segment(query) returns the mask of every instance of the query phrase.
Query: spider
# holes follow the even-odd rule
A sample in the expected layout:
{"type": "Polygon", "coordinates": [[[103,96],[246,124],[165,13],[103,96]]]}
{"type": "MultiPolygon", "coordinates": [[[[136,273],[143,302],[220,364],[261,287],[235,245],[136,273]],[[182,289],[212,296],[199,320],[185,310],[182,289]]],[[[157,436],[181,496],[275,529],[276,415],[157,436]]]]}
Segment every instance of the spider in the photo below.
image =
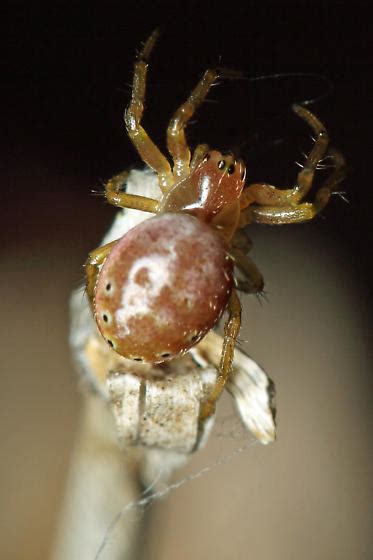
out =
{"type": "Polygon", "coordinates": [[[148,60],[158,36],[156,30],[149,37],[135,62],[131,101],[125,113],[125,122],[128,135],[142,159],[157,175],[161,195],[159,200],[122,192],[128,173],[124,172],[107,181],[105,195],[109,203],[122,208],[131,208],[155,214],[132,229],[121,238],[91,252],[85,265],[88,297],[100,332],[109,345],[121,356],[136,361],[160,363],[183,354],[196,345],[217,322],[224,311],[228,311],[218,375],[214,388],[200,408],[200,419],[205,420],[214,413],[216,404],[230,375],[235,345],[241,322],[241,306],[237,291],[256,294],[262,294],[264,283],[261,273],[248,255],[252,243],[241,229],[249,223],[282,224],[298,223],[310,220],[328,203],[335,187],[343,178],[344,160],[340,153],[329,146],[328,132],[318,118],[299,104],[293,106],[294,112],[309,125],[315,136],[315,142],[292,188],[280,189],[266,183],[245,184],[246,166],[232,154],[212,150],[205,144],[198,145],[192,156],[185,137],[186,125],[205,98],[219,74],[219,69],[208,69],[188,98],[174,114],[167,128],[167,145],[173,164],[161,153],[141,125],[144,105],[148,60]],[[334,161],[334,170],[317,191],[314,202],[302,201],[312,187],[315,171],[326,154],[334,161]],[[234,266],[240,270],[242,279],[234,278],[234,266]]]}

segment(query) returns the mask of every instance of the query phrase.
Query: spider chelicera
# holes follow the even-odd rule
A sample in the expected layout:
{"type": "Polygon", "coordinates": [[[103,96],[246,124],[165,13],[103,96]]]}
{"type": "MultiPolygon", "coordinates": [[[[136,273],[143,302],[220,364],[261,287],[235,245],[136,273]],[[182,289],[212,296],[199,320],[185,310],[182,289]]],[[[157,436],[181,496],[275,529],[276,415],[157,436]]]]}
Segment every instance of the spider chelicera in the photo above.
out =
{"type": "Polygon", "coordinates": [[[205,144],[197,145],[192,157],[185,136],[185,128],[220,73],[217,69],[208,69],[183,105],[176,111],[167,128],[167,147],[173,161],[172,165],[153,142],[141,125],[144,105],[148,59],[159,34],[156,30],[147,40],[135,63],[131,102],[124,116],[128,134],[143,161],[157,174],[161,195],[159,200],[123,192],[127,173],[122,173],[106,183],[105,194],[108,202],[118,207],[135,209],[156,214],[132,229],[121,238],[91,252],[86,263],[87,291],[100,332],[109,345],[120,355],[136,361],[160,363],[183,354],[196,344],[217,322],[226,308],[228,313],[219,369],[214,389],[201,407],[200,416],[202,420],[210,416],[230,374],[236,341],[241,325],[241,306],[237,291],[260,294],[264,288],[262,275],[247,254],[252,244],[241,229],[249,223],[288,224],[311,220],[328,202],[337,184],[344,178],[344,160],[339,152],[330,147],[326,129],[316,116],[298,104],[292,108],[311,128],[315,136],[315,142],[292,188],[280,189],[266,183],[245,184],[245,164],[231,155],[212,150],[205,144]],[[313,202],[303,202],[312,187],[315,171],[326,154],[333,160],[334,170],[317,191],[313,202]],[[234,278],[234,265],[240,270],[244,279],[234,278]]]}

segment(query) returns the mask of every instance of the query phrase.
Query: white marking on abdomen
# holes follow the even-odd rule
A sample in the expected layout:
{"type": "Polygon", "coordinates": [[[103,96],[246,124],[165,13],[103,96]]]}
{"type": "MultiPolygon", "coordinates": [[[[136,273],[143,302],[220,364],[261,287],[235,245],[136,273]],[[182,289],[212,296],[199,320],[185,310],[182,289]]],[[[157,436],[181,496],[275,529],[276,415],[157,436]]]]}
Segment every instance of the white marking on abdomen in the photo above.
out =
{"type": "MultiPolygon", "coordinates": [[[[120,336],[124,336],[130,334],[128,326],[128,321],[134,317],[148,314],[152,300],[159,296],[163,288],[168,287],[172,287],[173,279],[173,275],[171,272],[171,266],[177,255],[172,253],[166,255],[152,254],[138,259],[132,266],[129,272],[127,282],[123,285],[122,290],[121,306],[115,313],[116,325],[121,329],[120,336]],[[138,284],[135,280],[136,274],[145,268],[150,280],[143,285],[138,284]]],[[[159,316],[157,311],[156,320],[159,316]]]]}

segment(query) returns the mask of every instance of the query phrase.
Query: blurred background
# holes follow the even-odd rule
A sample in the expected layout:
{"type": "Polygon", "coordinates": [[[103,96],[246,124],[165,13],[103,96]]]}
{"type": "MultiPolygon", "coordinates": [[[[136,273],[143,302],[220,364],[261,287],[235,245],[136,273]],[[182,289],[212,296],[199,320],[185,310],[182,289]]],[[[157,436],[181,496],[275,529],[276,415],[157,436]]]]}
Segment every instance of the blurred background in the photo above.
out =
{"type": "MultiPolygon", "coordinates": [[[[144,543],[144,559],[220,559],[371,559],[371,366],[371,187],[369,142],[371,135],[371,26],[366,3],[316,2],[237,2],[227,5],[204,2],[115,2],[3,2],[0,9],[2,47],[1,219],[3,238],[1,245],[2,330],[0,416],[1,452],[0,557],[5,560],[36,560],[49,558],[82,403],[68,348],[68,303],[70,292],[83,282],[82,265],[89,250],[96,247],[116,212],[93,192],[119,170],[142,165],[125,134],[122,115],[130,95],[133,61],[138,48],[156,26],[164,30],[151,60],[145,127],[164,150],[167,121],[207,67],[218,64],[243,71],[248,78],[279,73],[316,73],[328,79],[306,77],[222,82],[213,91],[187,131],[191,146],[204,142],[221,149],[236,149],[247,163],[249,181],[266,181],[278,185],[292,185],[298,169],[296,163],[311,146],[309,129],[290,112],[292,102],[322,97],[310,107],[325,123],[336,146],[343,152],[351,170],[342,186],[350,203],[335,197],[314,223],[294,226],[248,228],[254,242],[253,257],[266,278],[268,299],[261,307],[255,299],[243,296],[244,309],[241,347],[263,366],[277,385],[278,441],[269,447],[256,446],[180,489],[156,507],[144,543]]],[[[176,478],[198,470],[243,443],[229,436],[215,437],[176,478]]],[[[229,396],[225,396],[219,408],[218,428],[231,413],[229,396]]]]}

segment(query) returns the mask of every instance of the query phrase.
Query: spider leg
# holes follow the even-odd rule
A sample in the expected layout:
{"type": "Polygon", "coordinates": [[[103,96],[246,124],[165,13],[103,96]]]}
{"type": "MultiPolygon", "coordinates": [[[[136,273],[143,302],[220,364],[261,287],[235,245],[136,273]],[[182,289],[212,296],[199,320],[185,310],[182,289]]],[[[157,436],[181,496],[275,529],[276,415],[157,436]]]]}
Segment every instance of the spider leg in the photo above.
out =
{"type": "Polygon", "coordinates": [[[232,246],[244,252],[245,254],[249,252],[252,248],[253,244],[251,240],[245,232],[241,230],[236,230],[232,240],[232,246]]]}
{"type": "Polygon", "coordinates": [[[229,317],[225,325],[223,345],[218,374],[214,388],[207,400],[202,403],[200,410],[199,418],[202,421],[214,414],[216,403],[221,394],[232,371],[232,365],[236,340],[241,326],[241,306],[240,301],[235,290],[232,291],[228,304],[229,317]]]}
{"type": "Polygon", "coordinates": [[[287,189],[279,189],[267,183],[257,183],[249,185],[243,192],[241,198],[241,208],[244,208],[253,203],[262,205],[281,206],[286,206],[299,203],[307,194],[311,188],[317,166],[324,156],[328,147],[329,141],[329,136],[324,126],[319,119],[308,110],[298,105],[294,105],[293,110],[308,123],[316,135],[316,139],[312,149],[306,159],[304,166],[297,176],[296,182],[294,187],[287,189]]]}
{"type": "Polygon", "coordinates": [[[107,201],[115,206],[123,208],[130,208],[153,213],[157,213],[158,202],[157,200],[147,197],[120,192],[121,187],[125,184],[128,174],[127,170],[109,180],[105,186],[105,194],[107,201]]]}
{"type": "Polygon", "coordinates": [[[303,169],[299,172],[293,192],[290,196],[292,203],[297,203],[305,197],[311,188],[317,166],[324,156],[327,150],[329,143],[329,136],[323,124],[313,113],[301,106],[295,104],[293,107],[294,112],[306,122],[312,129],[316,137],[314,144],[305,162],[303,169]]]}
{"type": "Polygon", "coordinates": [[[193,153],[193,156],[190,163],[190,172],[192,172],[201,162],[208,151],[210,147],[206,144],[198,144],[193,153]]]}
{"type": "Polygon", "coordinates": [[[258,268],[251,258],[238,248],[231,247],[230,254],[233,257],[235,266],[242,272],[245,277],[245,280],[235,278],[235,285],[238,290],[248,293],[262,294],[264,287],[264,280],[262,275],[258,268]]]}
{"type": "Polygon", "coordinates": [[[246,220],[248,218],[250,222],[271,224],[275,225],[282,224],[299,223],[311,220],[326,206],[336,187],[344,178],[346,173],[344,158],[337,150],[331,149],[330,152],[333,156],[335,164],[335,170],[323,183],[316,193],[314,202],[310,203],[306,202],[305,203],[284,205],[281,206],[277,205],[261,206],[257,205],[247,208],[246,220]]]}
{"type": "Polygon", "coordinates": [[[146,42],[135,63],[132,90],[132,98],[124,116],[127,132],[131,140],[143,161],[157,173],[160,187],[163,192],[168,190],[173,182],[171,168],[169,162],[150,138],[140,123],[143,116],[145,95],[148,58],[160,33],[156,30],[150,36],[146,42]]]}
{"type": "Polygon", "coordinates": [[[247,254],[252,249],[252,241],[243,230],[237,230],[234,235],[229,252],[234,261],[235,266],[242,272],[245,277],[245,280],[235,278],[235,285],[237,290],[248,293],[263,294],[264,282],[263,277],[255,263],[252,260],[247,254]]]}
{"type": "Polygon", "coordinates": [[[204,74],[188,98],[186,102],[181,105],[177,110],[170,121],[167,131],[167,144],[169,152],[173,159],[174,163],[173,171],[175,178],[183,178],[189,174],[189,166],[191,154],[185,136],[185,127],[190,119],[206,97],[211,87],[217,78],[219,74],[217,69],[207,69],[204,74]]]}
{"type": "Polygon", "coordinates": [[[317,213],[325,207],[333,193],[333,189],[345,178],[345,164],[343,156],[334,148],[328,148],[329,138],[324,126],[319,119],[308,110],[298,105],[292,106],[296,113],[309,124],[315,134],[316,138],[314,145],[307,158],[303,168],[298,174],[295,186],[289,189],[279,189],[266,183],[256,183],[248,186],[243,192],[240,199],[241,210],[240,227],[252,222],[274,224],[299,223],[313,219],[317,213]],[[333,162],[334,170],[317,192],[313,203],[300,203],[311,189],[318,164],[324,157],[326,153],[333,162]]]}
{"type": "Polygon", "coordinates": [[[92,308],[93,306],[94,292],[100,267],[114,246],[117,242],[117,239],[105,245],[101,246],[94,250],[89,253],[86,263],[84,264],[86,277],[86,284],[87,294],[92,308]]]}

